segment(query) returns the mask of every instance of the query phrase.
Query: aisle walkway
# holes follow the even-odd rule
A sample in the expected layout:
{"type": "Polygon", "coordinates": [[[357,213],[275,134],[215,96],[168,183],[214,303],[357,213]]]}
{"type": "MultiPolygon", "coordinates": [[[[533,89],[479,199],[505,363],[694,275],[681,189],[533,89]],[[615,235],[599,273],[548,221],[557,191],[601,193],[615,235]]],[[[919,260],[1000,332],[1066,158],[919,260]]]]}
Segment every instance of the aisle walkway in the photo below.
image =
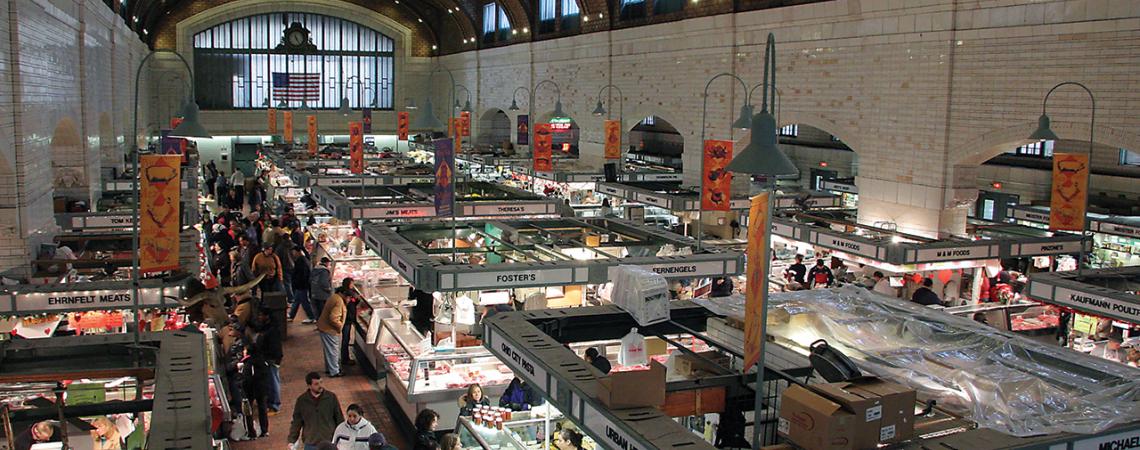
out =
{"type": "MultiPolygon", "coordinates": [[[[302,325],[299,317],[297,322],[289,324],[289,335],[284,344],[285,359],[281,368],[282,388],[282,409],[279,415],[270,418],[270,437],[256,440],[232,443],[235,450],[261,450],[269,448],[285,448],[294,402],[306,389],[304,378],[309,371],[316,371],[324,375],[323,359],[319,335],[314,325],[302,325]]],[[[343,371],[345,376],[337,378],[323,378],[325,388],[337,395],[343,408],[353,403],[360,405],[365,411],[365,416],[388,439],[389,443],[400,449],[410,449],[409,440],[400,430],[384,405],[383,392],[377,388],[377,383],[365,376],[359,366],[345,366],[343,371]]]]}

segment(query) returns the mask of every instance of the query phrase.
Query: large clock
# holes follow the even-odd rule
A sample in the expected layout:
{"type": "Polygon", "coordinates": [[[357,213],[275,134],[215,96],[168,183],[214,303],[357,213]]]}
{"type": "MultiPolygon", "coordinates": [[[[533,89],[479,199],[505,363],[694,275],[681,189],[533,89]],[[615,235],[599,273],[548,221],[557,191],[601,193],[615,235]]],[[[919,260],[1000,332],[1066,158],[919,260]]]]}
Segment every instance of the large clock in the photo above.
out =
{"type": "Polygon", "coordinates": [[[289,27],[284,30],[281,42],[277,47],[277,50],[293,53],[316,52],[316,46],[311,43],[310,35],[310,31],[298,22],[292,22],[289,27]]]}

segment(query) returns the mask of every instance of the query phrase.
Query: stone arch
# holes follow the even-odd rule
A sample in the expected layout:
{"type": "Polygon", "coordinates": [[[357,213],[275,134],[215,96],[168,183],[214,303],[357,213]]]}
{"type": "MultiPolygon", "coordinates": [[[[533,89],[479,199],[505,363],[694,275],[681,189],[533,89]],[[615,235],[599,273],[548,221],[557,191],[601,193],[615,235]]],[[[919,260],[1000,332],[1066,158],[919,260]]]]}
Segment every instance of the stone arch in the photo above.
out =
{"type": "MultiPolygon", "coordinates": [[[[951,150],[950,154],[955,157],[953,166],[979,166],[988,160],[1015,147],[1032,142],[1028,137],[1038,126],[1037,121],[1025,121],[1008,127],[991,130],[978,135],[973,139],[951,150]]],[[[1108,126],[1096,126],[1095,131],[1094,142],[1119,148],[1140,149],[1140,134],[1108,126]]],[[[1088,123],[1064,121],[1052,121],[1051,128],[1062,140],[1087,141],[1089,129],[1088,123]]]]}
{"type": "Polygon", "coordinates": [[[499,108],[489,108],[479,115],[475,128],[476,132],[475,143],[479,144],[498,145],[505,141],[510,141],[512,126],[511,116],[505,111],[499,108]]]}
{"type": "MultiPolygon", "coordinates": [[[[570,134],[561,138],[556,133],[553,144],[555,154],[559,153],[560,143],[567,142],[571,144],[572,152],[573,156],[578,157],[581,153],[581,147],[584,141],[582,138],[582,127],[583,123],[577,118],[564,110],[564,117],[571,119],[571,125],[570,134]]],[[[536,115],[539,120],[532,120],[530,126],[532,127],[537,123],[541,123],[550,122],[554,115],[554,111],[550,110],[536,115]]]]}
{"type": "MultiPolygon", "coordinates": [[[[659,114],[651,114],[633,119],[626,123],[623,132],[628,134],[623,140],[622,152],[626,161],[640,159],[638,155],[650,155],[654,157],[671,158],[670,166],[678,173],[683,173],[685,150],[699,148],[686,146],[684,133],[671,121],[659,114]],[[634,130],[651,117],[655,120],[650,130],[634,130]]],[[[659,164],[666,161],[659,161],[652,164],[659,164]]]]}
{"type": "Polygon", "coordinates": [[[57,121],[51,140],[53,186],[58,189],[76,189],[88,187],[85,163],[88,159],[85,154],[86,150],[76,122],[70,116],[66,116],[57,121]]]}

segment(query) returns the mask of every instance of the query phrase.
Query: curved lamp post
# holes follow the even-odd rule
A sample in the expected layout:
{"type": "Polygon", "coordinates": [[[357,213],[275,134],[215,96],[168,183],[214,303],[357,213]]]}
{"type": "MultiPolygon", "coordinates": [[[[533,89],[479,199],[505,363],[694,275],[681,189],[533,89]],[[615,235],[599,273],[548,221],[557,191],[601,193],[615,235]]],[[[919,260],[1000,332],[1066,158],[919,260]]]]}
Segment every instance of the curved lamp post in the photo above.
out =
{"type": "Polygon", "coordinates": [[[745,82],[735,74],[724,72],[714,76],[707,82],[704,90],[702,115],[701,136],[699,143],[701,147],[701,162],[698,187],[699,196],[698,201],[698,215],[696,229],[696,233],[697,249],[699,250],[702,241],[703,221],[703,209],[701,204],[704,196],[704,177],[705,165],[704,161],[703,148],[705,140],[705,132],[707,116],[707,102],[710,85],[716,80],[722,77],[731,77],[740,83],[744,89],[746,96],[741,109],[740,116],[731,125],[732,128],[748,129],[750,126],[751,109],[747,95],[748,88],[745,82]]]}
{"type": "MultiPolygon", "coordinates": [[[[597,102],[595,108],[592,112],[593,115],[598,117],[605,115],[608,121],[611,117],[610,111],[607,111],[603,106],[601,98],[603,92],[607,89],[616,90],[618,94],[619,114],[619,151],[621,147],[620,142],[621,136],[624,132],[623,118],[624,100],[622,91],[615,85],[609,84],[599,89],[597,102]]],[[[621,171],[624,164],[619,154],[617,166],[619,172],[621,171]]],[[[612,110],[612,98],[610,102],[612,110]]]]}
{"type": "Polygon", "coordinates": [[[337,112],[342,116],[346,117],[352,114],[352,111],[349,100],[344,92],[344,85],[354,78],[357,80],[358,93],[362,87],[362,81],[359,76],[354,75],[345,79],[342,83],[342,97],[339,108],[337,112]]]}
{"type": "Polygon", "coordinates": [[[457,99],[455,99],[453,107],[456,109],[460,109],[460,111],[471,113],[471,93],[468,88],[461,84],[456,84],[455,87],[463,90],[466,94],[466,101],[461,110],[457,99]]]}
{"type": "MultiPolygon", "coordinates": [[[[133,250],[131,276],[132,312],[135,322],[134,343],[137,357],[137,350],[140,343],[140,331],[138,323],[139,307],[139,294],[141,274],[140,266],[140,181],[139,158],[141,150],[138,145],[138,125],[139,93],[141,81],[141,73],[147,62],[155,55],[161,53],[172,54],[178,57],[187,72],[190,86],[194,86],[194,75],[190,66],[184,57],[175,51],[167,49],[158,49],[150,52],[141,60],[136,71],[133,116],[132,138],[134,175],[133,180],[133,215],[134,225],[132,235],[132,246],[133,250]]],[[[189,100],[182,114],[183,122],[170,133],[170,137],[199,138],[210,138],[211,136],[199,122],[199,110],[191,92],[189,100]]]]}
{"type": "MultiPolygon", "coordinates": [[[[1096,104],[1095,96],[1089,88],[1082,83],[1071,81],[1066,81],[1057,84],[1049,90],[1043,101],[1041,114],[1038,127],[1028,138],[1036,141],[1059,140],[1058,136],[1051,130],[1049,117],[1046,112],[1047,103],[1052,93],[1062,86],[1073,85],[1081,88],[1090,96],[1091,106],[1089,140],[1089,164],[1091,165],[1093,156],[1096,104]]],[[[1087,238],[1088,230],[1087,208],[1089,203],[1089,184],[1091,176],[1091,169],[1086,174],[1085,204],[1086,206],[1085,217],[1080,218],[1082,222],[1081,243],[1078,262],[1078,276],[1082,275],[1087,256],[1085,239],[1087,238]]]]}
{"type": "Polygon", "coordinates": [[[512,103],[508,109],[508,110],[513,111],[519,111],[520,109],[517,103],[517,94],[519,90],[526,92],[528,92],[527,88],[521,86],[516,88],[512,95],[512,103]]]}
{"type": "Polygon", "coordinates": [[[562,108],[560,86],[552,80],[542,80],[535,85],[530,91],[528,110],[528,121],[531,121],[528,126],[529,139],[528,141],[531,148],[531,153],[533,156],[533,151],[535,132],[534,104],[537,91],[540,87],[547,83],[551,84],[554,88],[556,93],[556,100],[554,112],[554,117],[563,117],[564,115],[562,108]]]}

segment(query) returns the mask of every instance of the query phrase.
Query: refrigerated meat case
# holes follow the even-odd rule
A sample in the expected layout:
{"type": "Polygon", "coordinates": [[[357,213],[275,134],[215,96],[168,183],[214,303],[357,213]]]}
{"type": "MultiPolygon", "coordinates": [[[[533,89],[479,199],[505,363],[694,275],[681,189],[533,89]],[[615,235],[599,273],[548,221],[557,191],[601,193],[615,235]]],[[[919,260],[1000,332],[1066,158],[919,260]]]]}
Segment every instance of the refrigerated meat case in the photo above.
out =
{"type": "MultiPolygon", "coordinates": [[[[501,427],[479,423],[468,417],[460,417],[456,429],[462,448],[466,450],[545,450],[553,448],[551,436],[559,421],[568,422],[560,411],[548,403],[527,411],[513,411],[511,420],[502,422],[501,427]]],[[[583,437],[583,450],[599,449],[596,442],[588,436],[583,437]]]]}
{"type": "Polygon", "coordinates": [[[1030,274],[1026,291],[1032,300],[1061,308],[1072,315],[1059,334],[1063,337],[1062,342],[1076,351],[1134,367],[1140,365],[1140,295],[1140,267],[1123,267],[1107,269],[1030,274]]]}
{"type": "MultiPolygon", "coordinates": [[[[1091,253],[1092,261],[1088,266],[1094,268],[1103,268],[1140,266],[1140,217],[1113,216],[1093,213],[1087,213],[1086,218],[1088,229],[1092,234],[1093,246],[1091,253]]],[[[1008,215],[1011,222],[1035,228],[1048,229],[1051,209],[1047,206],[1018,205],[1010,208],[1008,215]]]]}

